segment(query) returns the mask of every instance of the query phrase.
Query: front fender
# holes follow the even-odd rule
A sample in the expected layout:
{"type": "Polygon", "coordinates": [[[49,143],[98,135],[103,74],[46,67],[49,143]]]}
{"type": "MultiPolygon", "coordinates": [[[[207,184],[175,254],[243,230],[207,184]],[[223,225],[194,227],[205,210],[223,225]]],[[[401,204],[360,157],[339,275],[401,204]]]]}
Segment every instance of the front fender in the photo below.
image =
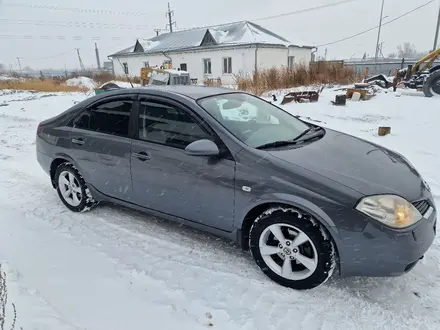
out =
{"type": "MultiPolygon", "coordinates": [[[[327,213],[323,211],[320,207],[303,198],[294,195],[283,193],[271,193],[269,194],[265,194],[251,201],[248,205],[243,214],[238,215],[240,219],[244,219],[249,212],[254,208],[260,205],[267,204],[284,204],[291,207],[298,208],[310,214],[326,228],[330,233],[334,235],[338,235],[339,231],[336,226],[334,222],[327,213]]],[[[238,224],[241,228],[242,224],[243,223],[238,224]]]]}

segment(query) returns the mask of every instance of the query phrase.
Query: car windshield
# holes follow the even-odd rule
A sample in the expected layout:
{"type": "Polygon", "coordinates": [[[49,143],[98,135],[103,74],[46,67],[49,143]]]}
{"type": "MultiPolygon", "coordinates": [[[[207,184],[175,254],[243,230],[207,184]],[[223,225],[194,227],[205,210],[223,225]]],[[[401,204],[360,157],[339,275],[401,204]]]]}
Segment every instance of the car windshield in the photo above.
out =
{"type": "Polygon", "coordinates": [[[204,98],[198,101],[200,106],[217,120],[230,132],[242,142],[254,148],[264,145],[279,141],[291,141],[300,135],[310,127],[292,115],[258,97],[244,93],[228,93],[204,98]]]}

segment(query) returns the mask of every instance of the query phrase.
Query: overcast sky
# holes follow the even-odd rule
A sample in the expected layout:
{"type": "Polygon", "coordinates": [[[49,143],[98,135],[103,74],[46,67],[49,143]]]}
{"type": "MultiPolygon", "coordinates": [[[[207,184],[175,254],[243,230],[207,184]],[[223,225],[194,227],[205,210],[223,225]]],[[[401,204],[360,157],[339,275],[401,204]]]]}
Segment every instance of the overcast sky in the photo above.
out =
{"type": "MultiPolygon", "coordinates": [[[[86,67],[96,67],[94,52],[94,42],[98,43],[102,62],[110,54],[133,44],[137,37],[147,38],[155,36],[154,28],[165,28],[167,3],[162,1],[140,0],[78,0],[74,1],[60,0],[0,0],[0,38],[1,42],[0,61],[7,66],[13,65],[14,70],[18,68],[17,57],[21,57],[22,67],[29,66],[33,68],[79,68],[75,47],[79,48],[86,67]],[[98,13],[106,10],[112,13],[98,13]],[[44,8],[52,5],[55,9],[44,8]],[[67,54],[54,56],[61,53],[67,54]]],[[[360,0],[328,8],[292,15],[268,19],[259,18],[276,15],[340,1],[340,0],[203,0],[170,0],[175,20],[179,29],[244,20],[253,21],[277,33],[295,43],[301,43],[309,45],[321,45],[349,36],[378,25],[382,0],[360,0]]],[[[432,48],[440,0],[437,0],[427,6],[382,28],[383,54],[395,52],[397,45],[407,41],[414,43],[418,51],[428,50],[432,48]]],[[[327,59],[362,57],[363,53],[374,54],[377,30],[328,47],[327,59]]],[[[384,22],[425,3],[430,0],[385,0],[384,16],[389,16],[384,22]]],[[[325,47],[321,47],[317,53],[323,56],[325,47]]]]}

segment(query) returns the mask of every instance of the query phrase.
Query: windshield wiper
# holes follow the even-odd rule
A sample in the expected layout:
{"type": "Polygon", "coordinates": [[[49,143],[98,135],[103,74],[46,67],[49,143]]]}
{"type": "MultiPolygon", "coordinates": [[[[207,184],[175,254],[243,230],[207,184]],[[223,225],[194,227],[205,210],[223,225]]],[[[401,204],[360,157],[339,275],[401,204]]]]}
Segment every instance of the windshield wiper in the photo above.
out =
{"type": "Polygon", "coordinates": [[[293,144],[297,144],[297,142],[293,140],[279,140],[281,141],[276,141],[261,145],[256,147],[256,149],[264,149],[280,147],[289,145],[293,144]]]}
{"type": "Polygon", "coordinates": [[[324,130],[322,129],[324,128],[317,126],[315,127],[311,127],[307,129],[297,136],[297,137],[292,140],[296,142],[297,142],[301,140],[307,140],[303,138],[307,135],[312,134],[313,134],[312,136],[310,136],[306,139],[310,139],[321,135],[323,133],[315,134],[312,133],[316,133],[324,130]]]}
{"type": "Polygon", "coordinates": [[[295,138],[291,140],[284,140],[276,141],[261,145],[255,148],[258,149],[264,149],[275,148],[289,145],[293,145],[298,144],[305,141],[322,135],[323,128],[321,127],[310,127],[304,131],[295,138]],[[307,136],[307,138],[304,137],[307,136]]]}

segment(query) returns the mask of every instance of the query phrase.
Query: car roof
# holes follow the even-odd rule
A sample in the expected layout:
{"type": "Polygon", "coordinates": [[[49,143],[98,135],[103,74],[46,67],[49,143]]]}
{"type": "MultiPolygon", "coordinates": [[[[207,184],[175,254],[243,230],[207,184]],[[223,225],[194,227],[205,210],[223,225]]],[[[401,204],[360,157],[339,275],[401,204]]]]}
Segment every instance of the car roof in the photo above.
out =
{"type": "MultiPolygon", "coordinates": [[[[192,99],[197,100],[205,97],[228,93],[237,93],[244,92],[235,89],[222,87],[218,87],[197,85],[151,85],[149,86],[139,87],[123,89],[117,89],[117,91],[122,92],[122,94],[133,92],[141,94],[143,93],[147,93],[151,91],[155,91],[168,92],[174,94],[178,94],[183,95],[192,99]]],[[[100,94],[102,95],[106,93],[100,94]]]]}

